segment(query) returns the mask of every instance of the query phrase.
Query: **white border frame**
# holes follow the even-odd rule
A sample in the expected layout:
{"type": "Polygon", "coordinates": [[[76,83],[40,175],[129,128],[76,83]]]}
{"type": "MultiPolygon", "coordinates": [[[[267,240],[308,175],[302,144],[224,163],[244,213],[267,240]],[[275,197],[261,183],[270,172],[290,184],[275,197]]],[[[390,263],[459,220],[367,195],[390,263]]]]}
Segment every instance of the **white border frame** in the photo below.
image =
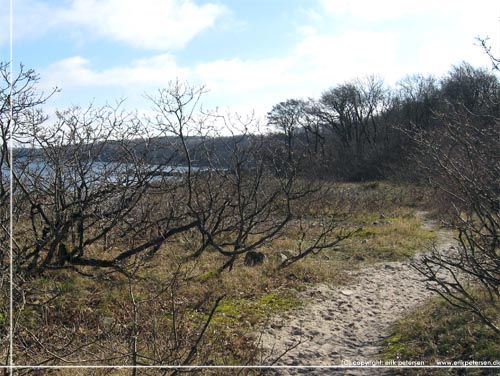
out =
{"type": "Polygon", "coordinates": [[[13,100],[12,96],[13,92],[13,65],[14,61],[13,48],[13,27],[14,23],[13,8],[13,0],[10,0],[9,31],[9,66],[10,70],[9,111],[9,128],[10,132],[9,147],[9,187],[10,191],[9,206],[9,288],[9,349],[8,364],[4,366],[0,366],[0,369],[8,369],[11,376],[13,376],[15,370],[30,369],[118,369],[183,369],[187,370],[204,369],[307,369],[337,370],[342,369],[447,369],[469,368],[474,369],[480,368],[495,369],[500,369],[499,365],[485,366],[382,366],[375,365],[371,366],[318,366],[314,365],[294,366],[204,366],[200,365],[184,366],[169,366],[165,365],[157,366],[144,366],[118,365],[114,366],[96,365],[86,365],[51,366],[43,365],[36,366],[28,365],[14,365],[14,339],[13,296],[13,280],[14,273],[13,264],[13,155],[13,100]]]}
{"type": "Polygon", "coordinates": [[[13,95],[13,28],[13,0],[10,0],[9,19],[9,69],[10,80],[9,99],[9,129],[10,133],[9,146],[9,163],[10,167],[9,172],[9,188],[10,192],[9,203],[9,351],[8,364],[10,376],[13,376],[13,368],[14,364],[13,359],[13,337],[14,329],[13,306],[13,252],[13,163],[13,95]]]}

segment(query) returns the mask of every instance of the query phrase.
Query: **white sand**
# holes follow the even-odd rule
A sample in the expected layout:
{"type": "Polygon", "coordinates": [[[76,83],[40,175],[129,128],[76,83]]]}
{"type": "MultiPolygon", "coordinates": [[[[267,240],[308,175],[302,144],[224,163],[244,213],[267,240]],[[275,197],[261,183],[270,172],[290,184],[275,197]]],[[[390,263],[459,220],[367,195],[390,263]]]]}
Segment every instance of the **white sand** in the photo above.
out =
{"type": "MultiPolygon", "coordinates": [[[[391,324],[431,298],[432,294],[421,280],[422,276],[410,266],[410,261],[402,262],[379,263],[367,268],[352,272],[352,283],[347,286],[339,286],[317,285],[301,294],[305,305],[285,316],[274,318],[264,332],[262,338],[263,357],[267,359],[275,359],[291,346],[300,343],[297,347],[286,353],[275,365],[288,366],[340,366],[355,362],[380,361],[383,341],[390,335],[391,324]]],[[[274,374],[284,375],[293,374],[323,375],[330,374],[355,375],[373,374],[384,375],[385,369],[347,369],[334,371],[330,369],[285,369],[273,370],[274,374]]],[[[442,248],[448,247],[452,244],[449,236],[443,231],[438,231],[438,241],[442,248]]],[[[426,221],[426,226],[431,226],[430,221],[426,221]]]]}

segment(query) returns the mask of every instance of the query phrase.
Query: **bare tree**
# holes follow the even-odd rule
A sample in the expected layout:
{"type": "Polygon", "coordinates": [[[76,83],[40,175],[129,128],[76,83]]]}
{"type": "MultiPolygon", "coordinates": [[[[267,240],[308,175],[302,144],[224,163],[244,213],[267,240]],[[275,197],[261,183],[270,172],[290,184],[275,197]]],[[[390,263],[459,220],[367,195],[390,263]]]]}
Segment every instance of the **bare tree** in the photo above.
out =
{"type": "Polygon", "coordinates": [[[500,124],[498,118],[471,112],[463,106],[461,111],[451,111],[442,116],[443,127],[429,131],[420,131],[413,135],[423,155],[421,161],[429,179],[443,194],[445,202],[444,208],[448,215],[447,221],[458,233],[458,246],[456,250],[444,252],[435,249],[415,266],[431,283],[431,288],[452,304],[472,312],[482,319],[493,331],[500,335],[497,312],[485,309],[483,302],[485,298],[494,306],[498,307],[500,295],[500,263],[499,259],[500,235],[500,124]]]}
{"type": "MultiPolygon", "coordinates": [[[[150,97],[155,114],[148,118],[123,110],[123,102],[97,108],[92,105],[55,112],[54,119],[48,119],[39,107],[47,98],[37,96],[33,86],[37,76],[27,75],[28,85],[19,91],[19,97],[27,100],[23,105],[19,102],[16,135],[19,147],[12,167],[15,191],[9,192],[3,183],[4,195],[12,194],[14,205],[15,268],[16,350],[19,358],[34,364],[84,363],[117,364],[125,361],[134,364],[172,364],[187,365],[206,360],[211,347],[205,348],[205,335],[222,296],[205,297],[195,305],[209,311],[207,316],[193,323],[187,309],[175,299],[179,285],[190,283],[183,266],[211,251],[221,255],[218,272],[231,271],[238,258],[259,250],[280,234],[290,221],[299,216],[294,203],[318,190],[314,184],[303,184],[298,180],[294,169],[282,170],[276,160],[262,158],[263,150],[270,146],[265,137],[248,131],[258,126],[255,120],[203,111],[199,104],[205,89],[178,82],[150,97]],[[59,304],[66,295],[64,288],[43,283],[44,278],[65,278],[67,272],[92,277],[102,283],[109,277],[128,286],[126,300],[117,302],[120,320],[100,320],[92,308],[80,310],[70,306],[71,321],[64,313],[45,307],[55,302],[59,304]],[[165,280],[146,289],[139,275],[149,260],[159,256],[172,258],[172,271],[165,280]],[[147,317],[157,317],[149,309],[160,306],[165,299],[171,303],[165,309],[171,317],[170,324],[162,320],[145,322],[147,317]],[[181,258],[172,245],[181,238],[185,241],[181,258]],[[87,326],[96,329],[97,336],[90,338],[84,333],[87,326]],[[169,334],[160,339],[157,323],[169,334]],[[34,324],[57,330],[35,331],[34,324]],[[109,342],[111,334],[120,344],[109,342]]],[[[319,240],[311,244],[289,263],[337,243],[341,238],[330,239],[337,224],[333,221],[320,234],[319,240]]],[[[12,132],[2,120],[3,157],[12,132]]],[[[2,236],[8,237],[7,229],[3,228],[2,236]]]]}
{"type": "MultiPolygon", "coordinates": [[[[0,355],[6,364],[8,355],[6,352],[9,347],[6,342],[8,338],[7,333],[8,326],[7,321],[9,314],[8,304],[9,300],[7,285],[8,278],[10,233],[9,224],[10,217],[9,208],[9,198],[19,191],[17,185],[13,185],[14,190],[10,191],[10,171],[12,167],[10,161],[10,152],[16,155],[15,150],[9,150],[10,145],[19,146],[23,140],[23,129],[29,124],[36,126],[42,123],[46,118],[39,109],[40,105],[45,103],[58,89],[46,94],[37,92],[36,87],[38,77],[33,70],[28,70],[22,65],[15,71],[16,75],[11,77],[9,64],[0,62],[0,135],[1,139],[0,154],[0,323],[0,346],[5,352],[1,351],[0,355]]],[[[18,216],[20,208],[14,204],[13,214],[18,216]]]]}
{"type": "MultiPolygon", "coordinates": [[[[447,100],[445,110],[438,116],[443,125],[441,129],[417,131],[413,136],[426,158],[420,158],[429,178],[442,192],[446,201],[449,223],[458,233],[458,248],[452,252],[441,252],[435,249],[415,266],[432,284],[432,288],[451,304],[474,313],[495,333],[500,336],[498,313],[500,298],[500,117],[499,109],[500,95],[498,77],[484,69],[476,69],[464,63],[453,69],[442,83],[442,89],[447,100]]],[[[498,60],[491,52],[486,40],[477,38],[491,60],[495,71],[499,71],[498,60]]]]}
{"type": "Polygon", "coordinates": [[[370,154],[382,144],[387,136],[387,130],[384,123],[380,121],[380,116],[385,108],[387,95],[381,80],[373,76],[344,83],[328,90],[323,93],[314,110],[317,121],[329,136],[327,140],[330,150],[330,158],[337,169],[336,173],[342,177],[353,178],[353,174],[365,175],[368,171],[363,171],[366,161],[370,159],[370,154]]]}
{"type": "Polygon", "coordinates": [[[499,115],[500,105],[498,101],[498,95],[500,88],[500,84],[496,76],[490,71],[484,68],[476,68],[464,62],[459,65],[453,67],[449,74],[441,80],[441,90],[448,107],[453,107],[459,109],[464,107],[473,114],[486,116],[487,115],[498,117],[499,115]]]}
{"type": "Polygon", "coordinates": [[[187,215],[196,221],[200,236],[198,245],[191,257],[199,257],[206,249],[213,249],[227,258],[227,262],[221,266],[221,270],[232,267],[237,257],[256,250],[264,245],[279,233],[292,217],[291,203],[307,194],[311,189],[306,189],[296,186],[294,170],[281,171],[275,161],[267,162],[260,158],[266,144],[263,136],[249,134],[248,129],[253,120],[214,114],[201,114],[201,118],[194,118],[192,109],[185,111],[181,106],[192,105],[196,106],[202,91],[176,82],[174,90],[160,91],[156,98],[152,98],[159,115],[154,120],[157,128],[166,134],[173,134],[179,138],[181,149],[188,167],[187,172],[182,178],[187,189],[186,205],[187,215]],[[230,134],[216,152],[209,149],[210,141],[220,136],[215,127],[199,127],[209,121],[214,121],[230,134]],[[196,148],[189,148],[189,136],[196,136],[200,142],[196,148]],[[200,168],[194,168],[199,158],[211,163],[200,168]]]}
{"type": "Polygon", "coordinates": [[[274,106],[267,116],[269,125],[273,126],[285,135],[285,144],[288,163],[292,163],[292,155],[294,151],[298,149],[297,145],[293,145],[293,143],[296,133],[305,126],[304,120],[306,103],[302,100],[290,99],[274,106]]]}
{"type": "Polygon", "coordinates": [[[325,152],[325,130],[322,123],[317,115],[317,110],[318,104],[313,99],[305,100],[290,99],[274,106],[267,116],[268,125],[276,129],[279,133],[270,135],[267,139],[268,144],[273,144],[273,148],[269,147],[270,155],[265,156],[266,158],[277,161],[281,161],[283,168],[295,168],[301,176],[307,176],[313,179],[317,178],[325,168],[328,163],[325,152]]]}
{"type": "MultiPolygon", "coordinates": [[[[0,152],[0,205],[1,215],[0,222],[2,226],[2,246],[9,243],[6,240],[9,235],[7,230],[8,216],[5,210],[8,208],[7,201],[11,193],[9,189],[9,170],[11,169],[9,156],[10,152],[9,147],[11,141],[14,146],[21,146],[25,140],[24,135],[24,131],[27,126],[36,127],[43,123],[47,118],[40,109],[40,105],[44,104],[57,90],[57,89],[47,94],[37,92],[36,87],[39,78],[33,70],[26,70],[22,64],[19,68],[16,77],[10,77],[9,65],[5,63],[0,62],[1,85],[0,90],[0,134],[2,142],[0,152]],[[12,112],[12,119],[9,117],[12,112]]],[[[4,265],[3,257],[0,257],[0,265],[4,265]]]]}
{"type": "Polygon", "coordinates": [[[119,107],[106,106],[100,109],[90,107],[86,109],[76,108],[57,114],[56,122],[52,126],[36,127],[26,130],[36,148],[25,149],[25,156],[16,159],[14,175],[19,192],[15,199],[22,210],[17,218],[17,237],[24,240],[17,244],[15,255],[17,265],[31,273],[39,273],[48,268],[61,268],[69,265],[117,267],[120,262],[138,253],[158,247],[166,238],[196,225],[179,221],[175,218],[155,218],[153,223],[146,198],[153,193],[150,187],[169,161],[168,157],[163,164],[151,166],[146,159],[148,151],[157,147],[154,140],[146,135],[140,121],[132,115],[120,111],[119,107]],[[118,253],[109,252],[115,242],[123,245],[125,239],[130,246],[118,253]],[[91,250],[99,243],[103,251],[97,254],[91,250]],[[158,236],[148,237],[153,230],[158,236]],[[142,150],[136,146],[137,142],[143,146],[142,150]]]}
{"type": "Polygon", "coordinates": [[[433,76],[412,75],[404,78],[397,83],[397,89],[392,106],[398,110],[399,118],[396,120],[400,126],[406,129],[412,129],[417,123],[419,127],[430,128],[435,122],[434,112],[438,111],[441,100],[441,96],[437,80],[433,76]]]}
{"type": "Polygon", "coordinates": [[[326,92],[322,95],[321,102],[325,109],[325,126],[330,127],[332,131],[336,133],[345,147],[353,147],[360,153],[362,153],[364,145],[375,141],[378,137],[379,131],[376,116],[380,110],[384,94],[382,81],[372,76],[368,76],[364,81],[360,80],[346,83],[333,88],[326,92]],[[328,115],[333,116],[333,118],[328,117],[328,115]]]}

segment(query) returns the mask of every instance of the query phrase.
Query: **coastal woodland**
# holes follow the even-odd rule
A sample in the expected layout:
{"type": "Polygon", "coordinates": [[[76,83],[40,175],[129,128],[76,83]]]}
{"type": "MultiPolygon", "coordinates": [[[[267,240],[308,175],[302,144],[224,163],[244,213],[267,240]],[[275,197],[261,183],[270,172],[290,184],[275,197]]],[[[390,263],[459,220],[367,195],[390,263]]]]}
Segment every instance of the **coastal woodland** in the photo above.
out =
{"type": "MultiPolygon", "coordinates": [[[[433,294],[410,313],[394,318],[389,338],[381,347],[380,359],[400,357],[423,360],[500,360],[500,84],[496,58],[492,57],[493,69],[459,63],[441,77],[409,75],[391,87],[373,75],[326,87],[316,98],[289,98],[275,104],[264,118],[205,110],[202,105],[205,88],[178,81],[147,95],[153,111],[145,115],[127,109],[125,101],[99,107],[84,104],[47,114],[45,107],[58,92],[41,92],[37,73],[25,66],[17,67],[17,77],[10,77],[8,64],[0,63],[0,226],[0,364],[7,364],[11,354],[16,365],[47,366],[111,366],[85,370],[39,369],[40,374],[221,374],[234,374],[235,369],[203,369],[195,366],[263,366],[237,369],[240,374],[263,374],[302,344],[293,342],[273,352],[266,332],[277,317],[292,316],[309,304],[304,294],[313,286],[325,285],[347,289],[359,269],[407,261],[433,294]],[[451,244],[444,251],[439,245],[439,233],[445,231],[451,244]],[[119,369],[120,365],[145,367],[119,369]]],[[[15,374],[28,375],[33,369],[18,368],[15,374]]]]}

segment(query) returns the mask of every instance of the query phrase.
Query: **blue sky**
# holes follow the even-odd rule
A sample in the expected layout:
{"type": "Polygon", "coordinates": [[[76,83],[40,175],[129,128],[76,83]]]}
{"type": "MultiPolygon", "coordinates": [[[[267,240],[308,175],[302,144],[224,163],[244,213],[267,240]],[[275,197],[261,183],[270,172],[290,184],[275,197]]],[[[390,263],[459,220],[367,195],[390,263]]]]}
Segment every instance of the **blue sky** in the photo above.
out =
{"type": "MultiPolygon", "coordinates": [[[[500,0],[459,1],[455,0],[430,0],[408,1],[384,0],[95,0],[14,0],[14,60],[38,71],[41,77],[40,87],[45,90],[57,86],[63,90],[49,102],[49,108],[64,108],[72,104],[87,105],[91,100],[100,103],[126,97],[128,106],[143,109],[149,107],[143,97],[143,93],[152,93],[177,78],[197,85],[204,84],[210,91],[204,98],[205,106],[246,113],[254,109],[259,114],[265,114],[275,103],[290,98],[317,97],[329,87],[353,78],[372,74],[381,75],[390,86],[407,74],[420,73],[441,76],[455,64],[466,61],[478,66],[489,66],[489,61],[476,43],[475,37],[489,37],[492,48],[500,53],[500,0]]],[[[8,61],[8,30],[9,0],[0,0],[0,60],[8,61]]]]}

